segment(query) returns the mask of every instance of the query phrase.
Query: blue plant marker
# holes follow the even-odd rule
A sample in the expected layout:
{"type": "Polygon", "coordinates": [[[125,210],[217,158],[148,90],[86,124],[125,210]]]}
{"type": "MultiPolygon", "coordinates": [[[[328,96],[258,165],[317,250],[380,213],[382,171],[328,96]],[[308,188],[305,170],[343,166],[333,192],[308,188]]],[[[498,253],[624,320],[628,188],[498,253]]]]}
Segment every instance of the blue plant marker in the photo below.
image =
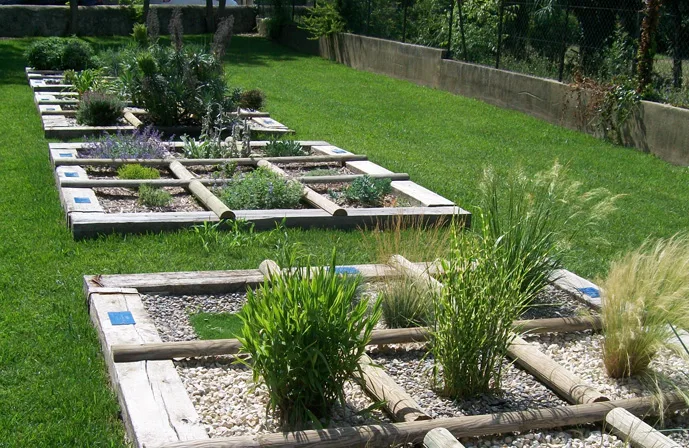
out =
{"type": "Polygon", "coordinates": [[[73,155],[72,153],[59,153],[59,157],[66,157],[70,158],[74,156],[73,155]]]}
{"type": "Polygon", "coordinates": [[[76,172],[66,172],[64,173],[65,177],[71,177],[69,178],[79,177],[79,174],[76,172]]]}
{"type": "Polygon", "coordinates": [[[339,154],[347,153],[347,151],[342,149],[334,149],[333,148],[332,153],[339,154]]]}
{"type": "Polygon", "coordinates": [[[52,107],[49,107],[44,110],[51,111],[56,111],[56,108],[52,107]]]}
{"type": "Polygon", "coordinates": [[[134,325],[135,323],[134,319],[130,311],[125,311],[121,312],[108,312],[109,319],[112,325],[134,325]]]}
{"type": "Polygon", "coordinates": [[[600,292],[597,288],[591,287],[585,287],[583,288],[578,288],[578,291],[592,298],[599,298],[600,296],[600,292]]]}
{"type": "Polygon", "coordinates": [[[86,197],[74,197],[74,202],[80,204],[90,204],[91,202],[90,198],[86,197]]]}
{"type": "Polygon", "coordinates": [[[360,274],[359,270],[353,267],[347,266],[338,266],[334,269],[337,274],[346,275],[353,275],[360,274]]]}

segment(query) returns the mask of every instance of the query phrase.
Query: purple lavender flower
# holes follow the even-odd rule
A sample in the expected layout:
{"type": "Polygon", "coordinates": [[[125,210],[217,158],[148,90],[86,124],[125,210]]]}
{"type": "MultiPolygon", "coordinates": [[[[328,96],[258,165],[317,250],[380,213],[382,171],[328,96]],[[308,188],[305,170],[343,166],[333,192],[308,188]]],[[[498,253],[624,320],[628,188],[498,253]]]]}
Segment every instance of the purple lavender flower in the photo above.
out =
{"type": "Polygon", "coordinates": [[[156,159],[169,157],[172,144],[173,136],[168,140],[163,140],[161,133],[151,126],[147,126],[143,130],[137,129],[131,134],[124,134],[120,131],[113,135],[108,133],[94,140],[87,141],[84,150],[85,156],[90,158],[135,159],[156,159]]]}

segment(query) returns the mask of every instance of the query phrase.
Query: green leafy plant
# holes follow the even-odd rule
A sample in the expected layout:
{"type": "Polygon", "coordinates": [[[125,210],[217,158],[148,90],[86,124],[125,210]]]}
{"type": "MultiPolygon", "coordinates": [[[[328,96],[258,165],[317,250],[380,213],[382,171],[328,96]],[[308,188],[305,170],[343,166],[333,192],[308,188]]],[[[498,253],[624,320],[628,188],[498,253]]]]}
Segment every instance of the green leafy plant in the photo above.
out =
{"type": "Polygon", "coordinates": [[[139,195],[138,200],[139,204],[151,207],[166,207],[170,205],[172,201],[171,195],[165,190],[144,184],[139,187],[139,195]]]}
{"type": "Polygon", "coordinates": [[[374,303],[370,312],[368,302],[355,300],[360,277],[337,274],[335,268],[335,253],[329,267],[312,268],[309,262],[271,277],[255,291],[248,291],[247,302],[240,315],[244,325],[241,338],[242,351],[251,355],[250,365],[255,381],[263,380],[269,391],[268,412],[277,413],[282,425],[289,428],[303,429],[310,423],[320,426],[320,419],[329,419],[331,409],[336,402],[344,403],[344,383],[356,372],[360,372],[359,361],[371,336],[371,332],[380,316],[380,302],[374,303]]]}
{"type": "Polygon", "coordinates": [[[384,196],[392,191],[391,186],[391,180],[383,178],[379,179],[364,175],[354,180],[347,188],[344,193],[346,198],[351,201],[355,201],[365,205],[373,206],[377,206],[381,205],[384,196]]]}
{"type": "Polygon", "coordinates": [[[29,65],[38,70],[64,70],[68,69],[77,70],[82,70],[88,67],[91,63],[93,55],[93,51],[91,47],[87,42],[74,38],[67,38],[51,37],[46,39],[42,39],[35,42],[29,47],[25,55],[28,60],[29,65]]]}
{"type": "Polygon", "coordinates": [[[667,345],[674,334],[670,325],[689,329],[689,237],[685,234],[655,241],[646,241],[642,246],[613,262],[605,279],[599,282],[602,297],[603,349],[603,359],[608,375],[614,378],[633,376],[645,372],[649,364],[660,348],[667,345]]]}
{"type": "Polygon", "coordinates": [[[124,179],[156,179],[160,178],[160,172],[156,168],[150,167],[146,167],[139,164],[126,164],[117,169],[117,173],[119,178],[124,179]]]}
{"type": "Polygon", "coordinates": [[[268,209],[293,208],[298,205],[303,193],[303,187],[299,182],[285,178],[262,166],[247,174],[239,173],[234,175],[228,185],[221,190],[220,195],[221,200],[231,209],[268,209]]]}
{"type": "Polygon", "coordinates": [[[525,269],[514,271],[514,261],[506,258],[505,252],[490,242],[487,234],[489,230],[484,220],[482,231],[484,238],[477,238],[466,232],[461,235],[454,231],[452,255],[442,262],[442,273],[439,279],[444,286],[433,298],[435,320],[431,332],[431,352],[435,360],[434,375],[436,383],[445,395],[457,399],[472,397],[500,389],[503,361],[507,349],[514,337],[511,324],[522,312],[528,301],[531,291],[522,288],[525,269]]]}
{"type": "Polygon", "coordinates": [[[79,103],[76,115],[77,123],[90,126],[100,126],[115,125],[122,116],[124,107],[123,102],[116,96],[100,92],[95,92],[91,91],[83,94],[79,103]]]}
{"type": "Polygon", "coordinates": [[[488,239],[487,245],[494,247],[511,266],[506,272],[516,276],[523,282],[522,289],[536,294],[542,290],[553,276],[554,271],[562,266],[562,260],[574,237],[578,232],[587,231],[594,237],[596,228],[615,208],[614,203],[618,197],[601,188],[584,192],[580,182],[568,179],[566,168],[556,162],[552,169],[529,177],[520,169],[512,169],[507,176],[499,176],[491,169],[484,170],[483,181],[479,184],[481,217],[486,220],[487,230],[481,237],[488,239]]]}
{"type": "Polygon", "coordinates": [[[379,294],[382,310],[382,315],[386,324],[390,328],[404,328],[424,326],[428,325],[432,322],[433,300],[432,292],[428,286],[407,276],[401,278],[387,281],[383,286],[379,294]]]}
{"type": "Polygon", "coordinates": [[[299,27],[309,33],[312,40],[316,40],[322,37],[345,31],[346,25],[334,1],[329,0],[325,0],[321,2],[318,2],[316,6],[310,10],[307,16],[303,17],[299,27]]]}
{"type": "Polygon", "coordinates": [[[64,78],[65,82],[73,85],[80,98],[85,93],[89,91],[103,91],[106,89],[107,85],[103,77],[103,73],[102,69],[86,69],[81,71],[67,70],[64,74],[64,78]]]}
{"type": "Polygon", "coordinates": [[[264,151],[268,157],[277,157],[298,156],[305,155],[299,142],[292,140],[272,140],[264,146],[264,151]]]}
{"type": "Polygon", "coordinates": [[[144,48],[149,45],[149,40],[148,29],[146,24],[139,23],[135,23],[133,27],[132,37],[136,43],[139,47],[144,48]]]}
{"type": "Polygon", "coordinates": [[[252,110],[260,110],[264,107],[265,101],[265,94],[262,90],[258,89],[252,89],[241,92],[239,102],[239,107],[252,110]]]}

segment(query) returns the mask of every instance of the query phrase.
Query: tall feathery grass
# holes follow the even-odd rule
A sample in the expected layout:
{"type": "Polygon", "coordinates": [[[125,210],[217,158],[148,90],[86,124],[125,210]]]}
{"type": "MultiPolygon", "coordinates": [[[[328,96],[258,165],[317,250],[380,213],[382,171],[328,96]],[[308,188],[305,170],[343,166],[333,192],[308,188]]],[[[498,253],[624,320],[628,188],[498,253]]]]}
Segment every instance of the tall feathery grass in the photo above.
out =
{"type": "Polygon", "coordinates": [[[429,285],[418,279],[414,279],[407,275],[401,277],[388,279],[382,287],[378,296],[381,302],[383,320],[388,328],[406,328],[430,325],[432,321],[433,305],[433,293],[429,285]]]}
{"type": "Polygon", "coordinates": [[[487,237],[487,223],[484,219],[482,230],[483,238],[477,238],[469,233],[454,233],[452,255],[442,263],[443,271],[439,279],[444,286],[434,299],[434,323],[432,329],[431,351],[435,359],[434,380],[444,394],[456,399],[471,397],[500,389],[501,383],[503,360],[513,339],[512,324],[524,310],[532,291],[523,289],[525,272],[529,272],[529,259],[525,258],[518,262],[505,256],[506,252],[487,237]]]}
{"type": "Polygon", "coordinates": [[[601,188],[585,191],[581,182],[571,179],[565,167],[556,162],[550,170],[538,173],[534,176],[528,176],[520,169],[515,169],[506,175],[499,175],[491,168],[486,169],[479,189],[480,193],[479,207],[488,230],[484,236],[506,262],[513,267],[509,272],[515,272],[517,266],[528,267],[528,271],[518,273],[522,280],[522,290],[538,294],[552,278],[554,271],[562,266],[564,257],[574,236],[584,230],[595,236],[595,229],[615,208],[614,204],[619,196],[613,196],[607,189],[601,188]]]}
{"type": "Polygon", "coordinates": [[[354,299],[361,279],[355,276],[337,274],[335,268],[335,253],[329,267],[312,268],[309,262],[268,279],[255,291],[248,291],[247,302],[240,315],[244,325],[241,336],[242,350],[251,356],[249,364],[253,370],[254,382],[262,380],[269,390],[268,411],[276,414],[284,428],[301,429],[311,425],[318,427],[321,419],[329,420],[330,412],[336,402],[344,403],[344,383],[356,372],[360,372],[359,361],[371,336],[372,331],[380,316],[380,302],[373,304],[370,311],[368,301],[354,299]]]}
{"type": "Polygon", "coordinates": [[[689,235],[683,234],[653,242],[647,241],[640,247],[612,263],[607,278],[598,281],[602,289],[603,355],[604,364],[610,377],[617,378],[633,376],[645,372],[658,350],[674,338],[673,326],[685,329],[689,328],[689,235]]]}

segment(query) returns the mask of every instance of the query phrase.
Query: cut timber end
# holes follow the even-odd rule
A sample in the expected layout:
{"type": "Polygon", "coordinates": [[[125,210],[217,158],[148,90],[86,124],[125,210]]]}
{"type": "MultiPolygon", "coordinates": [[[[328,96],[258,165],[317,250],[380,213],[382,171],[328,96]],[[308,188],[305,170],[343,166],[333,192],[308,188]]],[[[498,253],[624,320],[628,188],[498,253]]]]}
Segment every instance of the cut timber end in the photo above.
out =
{"type": "Polygon", "coordinates": [[[267,259],[260,263],[258,268],[260,272],[265,276],[263,277],[269,278],[276,275],[280,275],[281,271],[280,266],[276,262],[272,260],[267,259]]]}
{"type": "Polygon", "coordinates": [[[680,445],[667,437],[625,409],[621,408],[615,408],[607,414],[605,420],[606,424],[610,426],[615,434],[622,440],[630,443],[634,446],[640,448],[680,448],[680,445]]]}
{"type": "Polygon", "coordinates": [[[435,428],[427,433],[423,441],[423,446],[426,448],[465,448],[446,428],[435,428]]]}

